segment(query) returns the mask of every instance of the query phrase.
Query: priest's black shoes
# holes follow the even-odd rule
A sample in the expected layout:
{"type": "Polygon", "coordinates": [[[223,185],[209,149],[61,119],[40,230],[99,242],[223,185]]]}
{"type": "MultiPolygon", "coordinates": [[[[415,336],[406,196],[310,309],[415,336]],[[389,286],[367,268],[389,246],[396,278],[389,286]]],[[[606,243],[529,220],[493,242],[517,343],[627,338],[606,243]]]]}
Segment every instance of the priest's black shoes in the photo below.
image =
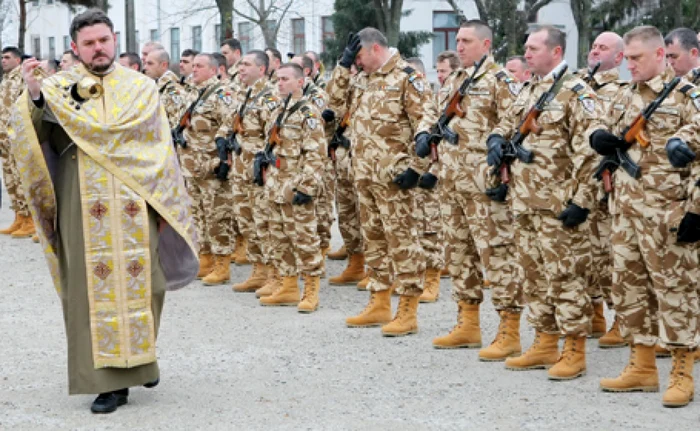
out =
{"type": "Polygon", "coordinates": [[[94,401],[91,407],[91,411],[94,413],[110,413],[116,411],[118,407],[127,404],[129,391],[128,388],[100,394],[94,401]]]}

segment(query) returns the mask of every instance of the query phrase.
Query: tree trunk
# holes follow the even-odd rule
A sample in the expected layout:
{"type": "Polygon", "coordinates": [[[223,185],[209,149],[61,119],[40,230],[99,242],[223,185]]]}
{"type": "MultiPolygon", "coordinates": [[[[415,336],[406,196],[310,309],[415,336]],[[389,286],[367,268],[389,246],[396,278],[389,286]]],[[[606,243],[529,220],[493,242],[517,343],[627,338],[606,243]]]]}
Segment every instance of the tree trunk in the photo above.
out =
{"type": "Polygon", "coordinates": [[[134,0],[125,0],[126,34],[126,48],[127,52],[138,52],[138,41],[136,40],[135,27],[135,9],[134,0]]]}
{"type": "Polygon", "coordinates": [[[258,23],[263,35],[265,42],[265,47],[269,47],[276,48],[276,35],[275,28],[271,28],[267,19],[265,19],[258,23]]]}
{"type": "Polygon", "coordinates": [[[234,4],[233,0],[215,0],[219,11],[220,16],[221,36],[222,40],[218,42],[220,43],[225,39],[234,37],[233,26],[233,6],[234,4]]]}
{"type": "Polygon", "coordinates": [[[570,3],[573,17],[578,29],[578,68],[587,66],[587,54],[590,48],[591,38],[591,27],[590,20],[592,4],[591,0],[571,0],[570,3]]]}
{"type": "Polygon", "coordinates": [[[18,45],[18,49],[24,53],[25,42],[26,24],[27,19],[26,6],[26,0],[19,0],[19,22],[18,45]]]}
{"type": "Polygon", "coordinates": [[[385,35],[388,38],[389,46],[396,47],[398,46],[399,39],[403,0],[391,0],[390,19],[389,24],[390,24],[385,35]]]}

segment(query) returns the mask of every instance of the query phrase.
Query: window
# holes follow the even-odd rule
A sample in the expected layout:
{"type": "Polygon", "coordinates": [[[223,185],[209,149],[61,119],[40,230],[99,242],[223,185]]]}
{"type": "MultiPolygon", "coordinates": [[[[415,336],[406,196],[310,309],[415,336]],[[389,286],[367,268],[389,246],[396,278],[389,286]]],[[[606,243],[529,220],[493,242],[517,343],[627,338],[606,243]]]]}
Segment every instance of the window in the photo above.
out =
{"type": "Polygon", "coordinates": [[[294,53],[298,54],[302,54],[306,51],[305,34],[305,21],[302,17],[297,19],[292,19],[292,46],[294,53]]]}
{"type": "Polygon", "coordinates": [[[251,43],[252,35],[252,24],[249,22],[242,22],[238,24],[239,34],[239,40],[241,44],[241,54],[247,53],[252,47],[251,43]]]}
{"type": "Polygon", "coordinates": [[[330,40],[335,39],[334,26],[333,22],[330,16],[321,17],[322,29],[322,38],[321,42],[322,48],[322,52],[326,52],[326,41],[330,39],[330,40]]]}
{"type": "Polygon", "coordinates": [[[36,7],[39,6],[39,0],[32,0],[32,6],[36,7]]]}
{"type": "Polygon", "coordinates": [[[135,42],[137,49],[137,51],[139,51],[140,39],[140,35],[138,30],[135,30],[134,37],[135,35],[135,42]]]}
{"type": "Polygon", "coordinates": [[[54,0],[46,0],[46,4],[49,5],[53,4],[54,2],[54,0]]]}
{"type": "Polygon", "coordinates": [[[179,28],[171,28],[170,33],[170,54],[174,63],[179,63],[180,59],[180,32],[179,28]]]}
{"type": "Polygon", "coordinates": [[[122,52],[121,47],[121,36],[120,32],[115,32],[116,38],[116,54],[117,58],[122,52]]]}
{"type": "Polygon", "coordinates": [[[63,39],[63,50],[66,51],[70,49],[71,49],[70,43],[71,41],[70,36],[64,36],[63,39]]]}
{"type": "Polygon", "coordinates": [[[221,25],[216,23],[214,32],[215,36],[215,47],[217,47],[218,48],[223,40],[222,35],[221,29],[221,25]]]}
{"type": "Polygon", "coordinates": [[[442,52],[446,50],[456,50],[456,37],[460,24],[459,16],[453,12],[433,12],[433,65],[435,65],[437,60],[437,56],[442,52]]]}
{"type": "Polygon", "coordinates": [[[151,29],[150,32],[150,41],[158,41],[159,39],[159,34],[157,29],[151,29]]]}
{"type": "Polygon", "coordinates": [[[202,27],[200,26],[193,26],[192,29],[192,49],[197,50],[195,51],[201,52],[202,50],[202,27]]]}
{"type": "Polygon", "coordinates": [[[53,37],[49,37],[48,40],[48,45],[49,49],[48,58],[49,59],[51,60],[56,59],[56,55],[55,38],[53,37]]]}
{"type": "Polygon", "coordinates": [[[41,41],[40,36],[32,36],[32,42],[33,56],[38,59],[42,58],[41,57],[41,41]]]}

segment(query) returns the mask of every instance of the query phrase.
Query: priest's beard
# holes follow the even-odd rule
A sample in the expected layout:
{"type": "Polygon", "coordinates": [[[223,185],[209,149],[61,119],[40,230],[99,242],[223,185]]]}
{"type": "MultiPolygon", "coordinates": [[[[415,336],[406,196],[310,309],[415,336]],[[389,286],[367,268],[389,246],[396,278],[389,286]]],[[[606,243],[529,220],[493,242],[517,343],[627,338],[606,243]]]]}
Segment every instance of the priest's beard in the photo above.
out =
{"type": "Polygon", "coordinates": [[[115,56],[113,56],[110,58],[104,54],[96,58],[93,58],[93,62],[85,62],[81,57],[81,62],[89,72],[98,75],[103,75],[107,72],[113,67],[115,56]],[[94,60],[101,57],[109,59],[109,62],[102,64],[95,64],[94,60]]]}

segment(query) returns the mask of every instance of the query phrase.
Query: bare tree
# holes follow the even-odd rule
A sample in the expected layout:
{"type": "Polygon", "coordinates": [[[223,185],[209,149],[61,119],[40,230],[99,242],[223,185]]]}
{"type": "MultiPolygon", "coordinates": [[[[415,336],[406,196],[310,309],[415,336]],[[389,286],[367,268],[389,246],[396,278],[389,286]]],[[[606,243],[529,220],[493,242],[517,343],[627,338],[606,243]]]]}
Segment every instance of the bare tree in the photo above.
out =
{"type": "Polygon", "coordinates": [[[591,40],[591,22],[592,0],[570,0],[571,9],[578,31],[578,63],[579,67],[587,64],[587,54],[590,48],[591,40]]]}
{"type": "Polygon", "coordinates": [[[402,12],[403,0],[373,0],[377,17],[377,21],[379,24],[379,30],[386,36],[390,46],[397,46],[399,41],[400,29],[400,23],[403,12],[402,12]]]}
{"type": "Polygon", "coordinates": [[[287,13],[295,0],[245,0],[245,4],[250,6],[252,13],[245,13],[233,4],[233,11],[238,15],[256,24],[261,30],[267,47],[276,47],[277,37],[280,27],[280,23],[287,13]]]}

